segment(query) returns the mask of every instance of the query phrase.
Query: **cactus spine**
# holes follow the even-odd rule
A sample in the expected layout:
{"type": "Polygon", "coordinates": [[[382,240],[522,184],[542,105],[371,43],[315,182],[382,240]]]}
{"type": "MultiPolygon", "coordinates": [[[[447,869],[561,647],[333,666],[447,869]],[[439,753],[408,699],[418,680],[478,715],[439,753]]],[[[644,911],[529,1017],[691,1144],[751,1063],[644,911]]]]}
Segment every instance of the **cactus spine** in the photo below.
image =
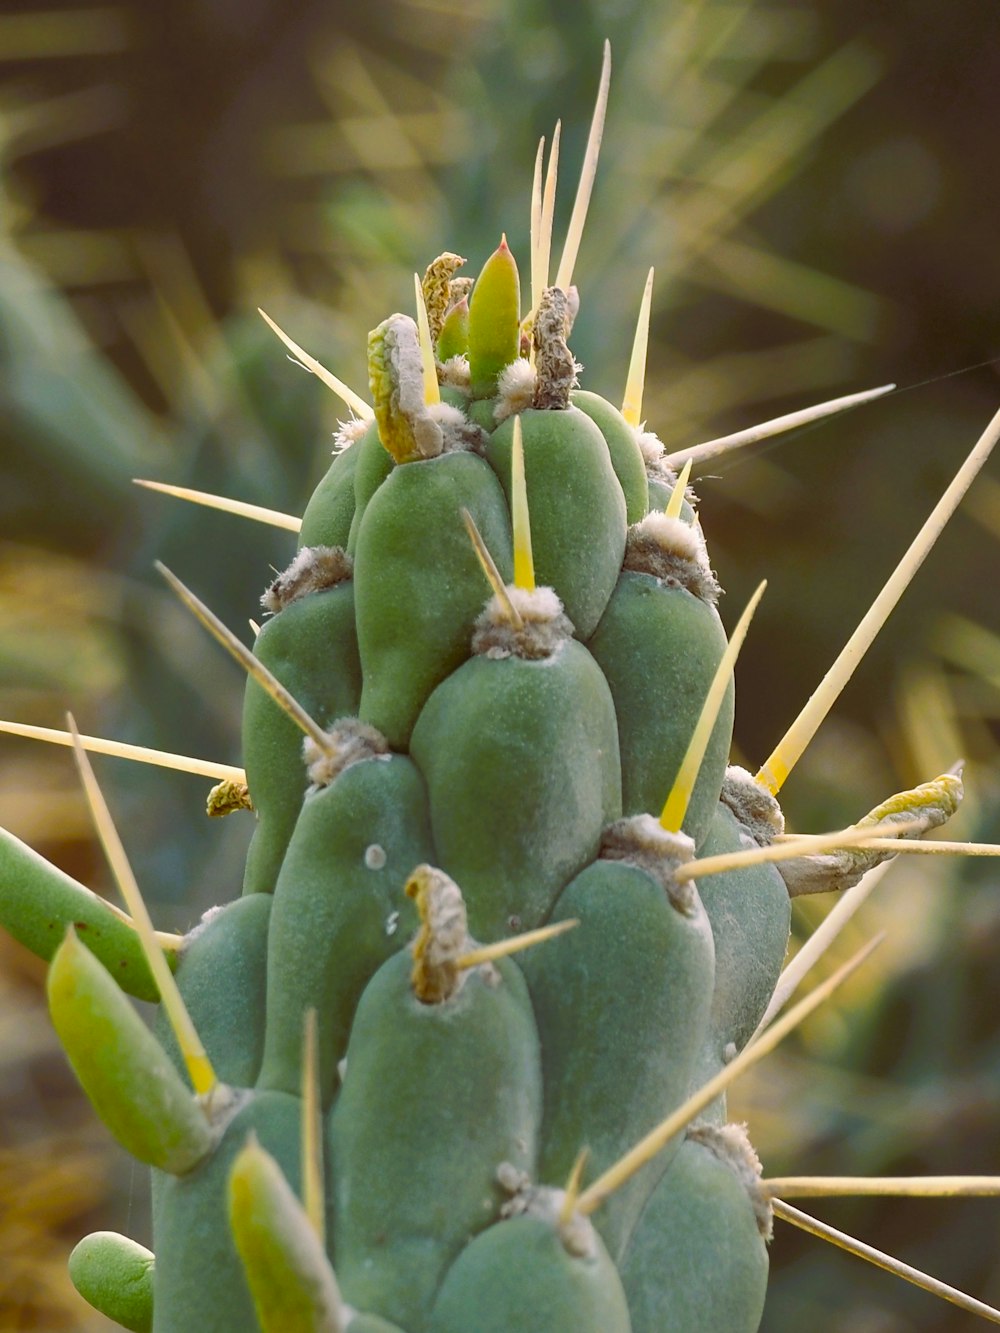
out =
{"type": "MultiPolygon", "coordinates": [[[[298,556],[268,590],[242,717],[248,805],[257,819],[243,891],[178,944],[103,906],[16,843],[3,843],[6,924],[45,957],[74,921],[51,966],[52,1017],[93,1104],[123,1145],[154,1168],[154,1259],[119,1236],[93,1236],[73,1251],[72,1274],[82,1295],[125,1327],[163,1332],[421,1333],[756,1329],[763,1309],[772,1208],[750,1140],[725,1118],[726,1079],[758,1056],[752,1041],[775,987],[788,939],[789,884],[847,885],[885,851],[814,850],[797,879],[779,868],[802,849],[776,842],[773,865],[755,855],[784,831],[774,793],[795,757],[758,779],[727,768],[733,724],[732,658],[716,604],[719,590],[686,485],[664,463],[658,440],[640,428],[645,332],[641,321],[622,410],[579,387],[569,339],[578,303],[572,277],[607,98],[607,63],[583,179],[556,283],[547,281],[554,168],[533,201],[532,310],[522,312],[517,266],[505,239],[470,291],[451,253],[434,262],[418,292],[417,320],[395,313],[369,335],[372,407],[323,372],[357,412],[303,516],[298,556]],[[155,1037],[139,1023],[112,978],[139,996],[176,994],[155,1037]],[[514,956],[522,934],[549,922],[576,927],[514,956]],[[152,976],[136,941],[159,957],[152,976]]],[[[961,792],[957,777],[873,811],[855,842],[874,831],[916,833],[948,817],[961,792]]]]}

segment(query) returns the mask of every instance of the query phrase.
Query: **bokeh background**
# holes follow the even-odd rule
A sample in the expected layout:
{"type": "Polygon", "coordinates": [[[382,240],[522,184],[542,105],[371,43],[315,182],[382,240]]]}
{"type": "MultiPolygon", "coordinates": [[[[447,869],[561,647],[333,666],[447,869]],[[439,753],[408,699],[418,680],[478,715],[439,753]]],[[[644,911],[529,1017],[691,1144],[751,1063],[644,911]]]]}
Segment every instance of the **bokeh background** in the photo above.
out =
{"type": "MultiPolygon", "coordinates": [[[[154,576],[151,560],[161,557],[239,630],[270,574],[291,558],[290,534],[137,490],[132,477],[155,477],[298,512],[326,465],[340,403],[290,361],[255,312],[259,305],[346,381],[365,389],[364,334],[391,309],[409,307],[413,271],[447,248],[466,254],[473,274],[505,230],[526,271],[530,172],[537,140],[562,116],[564,176],[555,235],[565,229],[606,35],[614,45],[614,73],[604,154],[577,272],[583,303],[573,342],[592,387],[620,400],[645,269],[657,266],[647,403],[649,424],[675,449],[835,395],[894,381],[902,390],[848,416],[704,466],[696,484],[730,623],[762,575],[770,584],[738,668],[737,750],[750,765],[763,759],[820,677],[1000,401],[997,127],[1000,122],[1000,13],[995,0],[795,0],[368,0],[131,0],[103,5],[4,1],[0,19],[0,716],[59,727],[69,706],[84,730],[239,763],[240,676],[154,576]]],[[[863,975],[733,1094],[770,1173],[1000,1172],[1000,875],[989,864],[912,858],[895,867],[820,972],[881,927],[889,938],[863,975]]],[[[830,829],[965,758],[969,794],[952,836],[1000,841],[1000,460],[988,466],[783,793],[794,828],[830,829]]],[[[44,1014],[42,966],[5,938],[0,944],[0,1328],[98,1331],[110,1325],[85,1311],[65,1279],[65,1253],[84,1231],[107,1225],[147,1240],[147,1181],[116,1152],[75,1089],[44,1014]]],[[[248,818],[205,819],[205,782],[105,758],[98,769],[161,927],[184,929],[239,889],[248,818]]],[[[970,1327],[971,1318],[779,1223],[765,1333],[929,1333],[970,1327]]],[[[1000,1202],[807,1203],[819,1215],[1000,1305],[1000,1202]]],[[[97,890],[114,895],[65,751],[0,736],[0,822],[97,890]]],[[[822,899],[795,914],[801,938],[830,906],[822,899]]]]}

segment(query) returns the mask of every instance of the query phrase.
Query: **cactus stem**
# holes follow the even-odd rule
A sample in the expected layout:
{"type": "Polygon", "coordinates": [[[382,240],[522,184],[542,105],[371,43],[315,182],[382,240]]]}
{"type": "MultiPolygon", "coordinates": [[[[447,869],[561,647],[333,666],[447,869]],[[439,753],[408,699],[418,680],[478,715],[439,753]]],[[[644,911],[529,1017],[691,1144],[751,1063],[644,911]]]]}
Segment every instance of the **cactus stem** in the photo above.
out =
{"type": "Polygon", "coordinates": [[[683,504],[693,462],[689,459],[685,462],[674,486],[664,512],[667,518],[678,518],[683,504]]]}
{"type": "Polygon", "coordinates": [[[654,270],[650,267],[641,300],[621,411],[626,422],[635,429],[639,428],[641,419],[648,349],[648,343],[654,270]]]}
{"type": "Polygon", "coordinates": [[[319,1087],[319,1064],[316,1008],[310,1007],[304,1015],[302,1079],[302,1197],[305,1213],[321,1244],[325,1246],[325,1204],[321,1097],[319,1087]]]}
{"type": "Polygon", "coordinates": [[[315,722],[290,693],[213,612],[164,565],[157,560],[154,565],[180,599],[219,642],[244,669],[297,724],[300,728],[317,746],[323,754],[333,756],[334,751],[327,733],[315,722]]]}
{"type": "Polygon", "coordinates": [[[569,1226],[576,1211],[581,1191],[582,1177],[589,1155],[589,1149],[584,1147],[578,1154],[570,1173],[564,1192],[565,1196],[559,1211],[558,1220],[559,1229],[569,1226]]]}
{"type": "Polygon", "coordinates": [[[1000,414],[998,410],[936,505],[901,560],[816,690],[757,774],[757,780],[773,794],[777,793],[837,699],[870,645],[921,565],[1000,436],[1000,414]]]}
{"type": "Polygon", "coordinates": [[[947,1175],[943,1176],[890,1177],[813,1176],[765,1178],[760,1185],[772,1198],[821,1197],[852,1197],[865,1196],[931,1198],[956,1197],[992,1197],[1000,1195],[1000,1176],[947,1175]]]}
{"type": "Polygon", "coordinates": [[[512,447],[511,500],[514,555],[514,583],[517,588],[530,591],[536,587],[532,552],[531,535],[526,486],[522,432],[520,416],[514,418],[512,447]]]}
{"type": "Polygon", "coordinates": [[[472,544],[485,575],[494,593],[504,608],[511,624],[519,629],[523,627],[523,618],[511,600],[501,575],[469,511],[463,506],[461,513],[472,544]]]}
{"type": "Polygon", "coordinates": [[[660,824],[668,832],[676,833],[680,831],[705,753],[725,697],[726,691],[750,623],[767,585],[766,580],[761,582],[742,613],[719,663],[708,691],[692,736],[660,816],[660,824]]]}
{"type": "Polygon", "coordinates": [[[117,884],[130,912],[163,1005],[183,1056],[195,1093],[207,1097],[218,1085],[215,1072],[188,1012],[157,936],[120,838],[83,746],[80,742],[74,719],[70,713],[67,719],[81,778],[97,831],[117,884]]]}
{"type": "Polygon", "coordinates": [[[1000,1311],[993,1308],[923,1272],[822,1222],[779,1200],[774,1200],[772,1205],[776,1216],[819,1238],[827,1241],[945,1300],[970,1313],[978,1315],[994,1323],[1000,1324],[1000,1311]]]}
{"type": "Polygon", "coordinates": [[[554,284],[568,294],[572,282],[573,273],[585,224],[597,168],[604,128],[611,72],[611,43],[605,39],[599,87],[578,187],[564,247],[554,284]]]}
{"type": "MultiPolygon", "coordinates": [[[[854,825],[842,830],[812,835],[798,835],[781,842],[703,858],[685,863],[677,868],[675,875],[681,881],[764,863],[777,863],[845,848],[863,848],[876,840],[871,828],[854,825]]],[[[887,836],[876,841],[886,843],[890,851],[906,850],[909,844],[894,835],[913,834],[919,827],[919,821],[900,820],[893,823],[887,822],[879,826],[879,831],[887,836]]]]}
{"type": "Polygon", "coordinates": [[[897,386],[893,383],[826,401],[819,404],[774,418],[749,428],[665,455],[662,461],[669,466],[675,468],[688,458],[699,463],[729,451],[749,445],[874,400],[894,390],[897,386]]]}
{"type": "Polygon", "coordinates": [[[181,499],[297,533],[301,528],[301,519],[293,515],[253,504],[206,492],[145,479],[132,478],[134,484],[181,499]]]}
{"type": "MultiPolygon", "coordinates": [[[[111,739],[80,735],[79,742],[85,750],[188,773],[202,777],[245,783],[245,772],[237,767],[135,745],[111,739]]],[[[56,729],[0,720],[0,732],[60,745],[72,748],[75,741],[69,732],[56,729]]]]}
{"type": "Polygon", "coordinates": [[[797,1026],[817,1008],[864,962],[885,938],[883,931],[871,940],[767,1031],[752,1048],[746,1048],[588,1187],[578,1201],[577,1212],[587,1216],[652,1159],[670,1140],[693,1120],[738,1077],[770,1052],[797,1026]]]}
{"type": "Polygon", "coordinates": [[[441,401],[435,361],[434,346],[423,289],[419,275],[414,273],[414,281],[418,334],[423,380],[423,399],[425,406],[433,406],[441,401]]]}
{"type": "Polygon", "coordinates": [[[754,1042],[782,1008],[805,976],[830,947],[889,870],[892,862],[887,860],[880,863],[865,874],[859,882],[845,891],[821,923],[804,943],[782,972],[765,1012],[747,1044],[754,1042]]]}
{"type": "Polygon", "coordinates": [[[458,958],[454,966],[460,971],[464,970],[511,955],[538,944],[554,938],[579,925],[579,919],[571,918],[552,925],[525,932],[513,937],[474,949],[458,958]]]}
{"type": "Polygon", "coordinates": [[[374,409],[353,390],[324,367],[289,337],[262,309],[258,308],[258,312],[272,330],[290,350],[300,365],[318,378],[330,389],[359,417],[366,420],[374,419],[374,409]]]}

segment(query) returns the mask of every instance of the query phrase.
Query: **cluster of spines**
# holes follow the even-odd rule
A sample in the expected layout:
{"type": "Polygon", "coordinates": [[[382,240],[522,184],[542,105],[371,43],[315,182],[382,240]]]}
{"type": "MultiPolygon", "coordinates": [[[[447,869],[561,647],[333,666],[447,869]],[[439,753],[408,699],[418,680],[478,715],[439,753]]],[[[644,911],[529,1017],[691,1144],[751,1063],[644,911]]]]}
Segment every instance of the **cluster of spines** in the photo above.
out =
{"type": "MultiPolygon", "coordinates": [[[[252,1319],[244,1287],[218,1281],[220,1228],[228,1263],[240,1254],[263,1328],[390,1328],[345,1306],[322,1252],[327,1229],[349,1296],[407,1326],[450,1333],[485,1303],[498,1327],[655,1328],[681,1308],[670,1263],[677,1227],[707,1257],[721,1217],[747,1216],[747,1231],[712,1261],[732,1264],[725,1305],[709,1307],[731,1327],[755,1327],[762,1300],[769,1207],[753,1154],[718,1102],[729,1079],[776,1040],[755,1042],[785,950],[788,888],[771,863],[805,861],[811,891],[858,878],[874,852],[871,833],[913,833],[948,817],[960,787],[947,777],[874,810],[830,863],[823,846],[782,843],[776,792],[822,713],[817,705],[757,776],[724,775],[731,730],[731,653],[713,605],[717,589],[685,491],[641,432],[641,377],[631,373],[623,413],[575,388],[576,366],[568,349],[572,269],[583,219],[578,208],[554,288],[545,276],[555,174],[533,203],[532,311],[521,321],[513,258],[503,242],[469,295],[456,286],[451,255],[418,284],[417,323],[393,316],[371,338],[373,411],[351,394],[360,421],[301,521],[301,555],[268,592],[269,619],[258,637],[244,722],[249,797],[259,817],[243,897],[211,917],[185,944],[179,974],[193,1026],[143,921],[152,966],[196,1100],[166,1071],[160,1046],[139,1034],[71,934],[53,964],[53,1014],[91,1097],[127,1147],[157,1168],[157,1328],[205,1325],[213,1280],[221,1319],[252,1319]],[[546,918],[581,927],[515,962],[497,963],[469,938],[467,912],[478,936],[497,938],[546,918]],[[480,1176],[445,1137],[453,1121],[483,1129],[480,1176]],[[326,1111],[334,1186],[324,1209],[315,1122],[326,1111]],[[153,1116],[137,1090],[153,1078],[166,1098],[153,1116]],[[484,591],[479,559],[489,568],[494,601],[473,628],[484,591]],[[311,738],[308,774],[299,757],[299,728],[311,738]],[[275,676],[294,717],[274,708],[275,676]],[[414,961],[399,947],[419,923],[414,961]],[[613,1100],[624,1085],[634,1094],[624,1115],[613,1100]],[[535,560],[559,595],[535,586],[535,560]],[[218,1076],[196,1033],[217,1051],[218,1076]],[[302,1210],[286,1185],[301,1178],[302,1210]],[[581,1193],[581,1168],[598,1177],[581,1193]],[[506,754],[483,741],[502,734],[506,754]]],[[[149,1261],[103,1238],[76,1258],[82,1286],[110,1266],[148,1276],[149,1261]]],[[[683,1292],[690,1327],[702,1327],[716,1282],[683,1292]]],[[[123,888],[131,880],[119,848],[113,854],[123,888]]],[[[642,363],[643,318],[632,369],[642,363]]]]}

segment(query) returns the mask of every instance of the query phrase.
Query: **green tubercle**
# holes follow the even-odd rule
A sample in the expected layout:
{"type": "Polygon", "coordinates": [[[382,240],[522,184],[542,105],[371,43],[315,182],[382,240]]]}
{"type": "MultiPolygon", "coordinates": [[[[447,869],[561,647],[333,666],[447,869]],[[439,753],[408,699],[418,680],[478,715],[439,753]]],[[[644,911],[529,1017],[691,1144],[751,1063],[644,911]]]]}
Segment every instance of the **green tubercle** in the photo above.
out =
{"type": "Polygon", "coordinates": [[[49,972],[47,987],[51,1019],[81,1085],[109,1130],[133,1156],[164,1171],[177,1174],[187,1172],[211,1151],[213,1138],[209,1120],[169,1058],[105,968],[70,930],[56,953],[49,972]]]}
{"type": "Polygon", "coordinates": [[[472,292],[469,311],[468,346],[472,394],[474,398],[485,398],[495,394],[500,371],[518,357],[520,345],[520,287],[517,266],[504,235],[499,246],[486,262],[472,292]]]}
{"type": "Polygon", "coordinates": [[[84,1237],[72,1251],[68,1263],[70,1278],[79,1294],[96,1310],[132,1333],[153,1333],[153,1277],[155,1261],[153,1253],[129,1238],[113,1232],[103,1231],[84,1237]]]}

